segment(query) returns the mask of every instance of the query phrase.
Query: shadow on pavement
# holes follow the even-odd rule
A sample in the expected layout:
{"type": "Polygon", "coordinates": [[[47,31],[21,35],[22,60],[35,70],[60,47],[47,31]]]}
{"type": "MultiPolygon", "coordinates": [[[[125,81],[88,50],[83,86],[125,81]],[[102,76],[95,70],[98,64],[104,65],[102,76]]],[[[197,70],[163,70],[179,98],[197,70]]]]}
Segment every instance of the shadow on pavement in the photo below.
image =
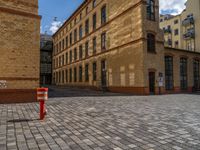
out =
{"type": "Polygon", "coordinates": [[[66,87],[54,86],[50,86],[48,87],[49,89],[49,98],[53,98],[66,97],[102,97],[107,96],[105,97],[112,96],[130,96],[131,94],[114,93],[101,91],[91,90],[93,89],[87,89],[71,87],[66,87]]]}

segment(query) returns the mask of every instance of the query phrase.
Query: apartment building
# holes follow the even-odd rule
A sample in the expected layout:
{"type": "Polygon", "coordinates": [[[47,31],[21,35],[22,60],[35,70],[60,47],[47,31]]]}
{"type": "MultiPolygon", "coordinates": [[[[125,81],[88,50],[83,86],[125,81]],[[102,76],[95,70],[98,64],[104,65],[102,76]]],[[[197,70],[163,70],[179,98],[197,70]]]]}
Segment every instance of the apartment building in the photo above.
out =
{"type": "Polygon", "coordinates": [[[188,0],[185,5],[186,5],[186,9],[180,14],[175,16],[169,15],[161,15],[160,18],[160,27],[164,32],[165,46],[174,48],[183,49],[191,51],[195,51],[200,52],[200,43],[198,42],[200,39],[200,1],[198,0],[188,0]]]}
{"type": "Polygon", "coordinates": [[[61,85],[83,87],[105,90],[116,92],[124,92],[145,95],[152,94],[165,93],[190,92],[194,89],[200,88],[200,53],[196,52],[181,50],[164,46],[164,34],[159,25],[160,20],[159,15],[159,0],[128,0],[124,1],[120,0],[85,0],[82,4],[71,16],[53,36],[54,49],[53,54],[53,82],[57,85],[61,85]]]}
{"type": "Polygon", "coordinates": [[[0,49],[1,53],[0,62],[1,65],[0,70],[0,103],[19,102],[24,102],[36,100],[36,94],[35,90],[39,85],[39,74],[40,42],[40,20],[41,18],[38,14],[38,0],[25,1],[13,0],[0,0],[0,44],[0,49]]]}

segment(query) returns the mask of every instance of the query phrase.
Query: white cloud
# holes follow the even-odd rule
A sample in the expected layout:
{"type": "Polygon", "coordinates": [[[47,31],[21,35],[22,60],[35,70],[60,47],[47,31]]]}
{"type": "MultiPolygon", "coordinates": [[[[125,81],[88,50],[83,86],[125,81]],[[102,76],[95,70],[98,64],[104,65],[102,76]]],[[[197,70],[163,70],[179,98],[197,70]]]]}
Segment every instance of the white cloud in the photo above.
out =
{"type": "Polygon", "coordinates": [[[185,7],[185,2],[188,0],[160,0],[160,11],[163,11],[172,13],[174,15],[181,13],[185,7]]]}
{"type": "Polygon", "coordinates": [[[51,24],[50,28],[49,29],[52,33],[53,34],[62,26],[62,22],[58,21],[53,21],[51,24]]]}

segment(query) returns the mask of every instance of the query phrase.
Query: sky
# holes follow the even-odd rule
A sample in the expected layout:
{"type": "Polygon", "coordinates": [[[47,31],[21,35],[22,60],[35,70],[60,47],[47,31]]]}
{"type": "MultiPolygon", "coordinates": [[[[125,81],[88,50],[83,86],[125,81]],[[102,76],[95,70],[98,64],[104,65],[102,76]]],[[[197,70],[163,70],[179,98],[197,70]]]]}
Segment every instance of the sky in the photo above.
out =
{"type": "MultiPolygon", "coordinates": [[[[59,27],[63,24],[66,19],[70,17],[70,16],[77,8],[83,1],[84,0],[39,0],[39,13],[42,17],[41,27],[41,33],[43,33],[47,32],[48,34],[52,34],[56,32],[59,27]]],[[[160,13],[165,14],[170,14],[168,13],[175,15],[181,13],[181,12],[185,7],[185,5],[184,5],[187,0],[160,0],[160,13]]]]}

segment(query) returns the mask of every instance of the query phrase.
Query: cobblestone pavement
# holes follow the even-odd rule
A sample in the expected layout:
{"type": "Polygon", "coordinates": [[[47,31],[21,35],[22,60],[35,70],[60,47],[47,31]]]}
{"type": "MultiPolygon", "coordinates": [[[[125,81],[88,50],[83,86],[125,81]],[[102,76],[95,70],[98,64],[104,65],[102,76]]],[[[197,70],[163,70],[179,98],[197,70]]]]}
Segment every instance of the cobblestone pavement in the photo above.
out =
{"type": "Polygon", "coordinates": [[[57,150],[61,149],[70,150],[183,150],[200,150],[200,95],[182,95],[150,96],[123,96],[75,97],[52,98],[47,102],[48,114],[45,121],[39,121],[38,118],[39,117],[38,113],[39,107],[37,103],[19,104],[0,105],[0,150],[10,149],[8,150],[17,149],[24,150],[28,149],[35,150],[39,149],[44,150],[48,149],[57,150]]]}

